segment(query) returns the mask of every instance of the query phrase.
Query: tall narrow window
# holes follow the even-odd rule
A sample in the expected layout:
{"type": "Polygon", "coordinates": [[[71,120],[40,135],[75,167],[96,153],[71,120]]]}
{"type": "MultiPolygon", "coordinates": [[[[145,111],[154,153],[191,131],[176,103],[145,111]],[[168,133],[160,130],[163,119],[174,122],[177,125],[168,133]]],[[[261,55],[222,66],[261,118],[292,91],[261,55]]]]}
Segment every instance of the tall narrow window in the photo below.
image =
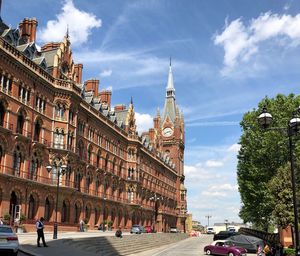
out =
{"type": "Polygon", "coordinates": [[[35,124],[35,126],[34,133],[35,131],[34,137],[34,141],[39,141],[40,136],[41,126],[40,120],[37,120],[35,124]]]}
{"type": "Polygon", "coordinates": [[[20,134],[23,134],[23,125],[24,127],[25,118],[22,112],[19,112],[18,114],[17,123],[17,127],[16,132],[20,134]]]}
{"type": "Polygon", "coordinates": [[[14,175],[19,176],[20,176],[21,166],[21,159],[22,161],[21,153],[19,151],[19,146],[17,146],[17,150],[14,151],[13,158],[13,165],[14,175]]]}
{"type": "Polygon", "coordinates": [[[2,101],[0,104],[0,126],[4,126],[4,119],[6,110],[2,101]]]}
{"type": "Polygon", "coordinates": [[[45,203],[45,212],[44,217],[46,221],[49,221],[51,216],[50,215],[50,202],[47,196],[45,203]]]}
{"type": "Polygon", "coordinates": [[[35,201],[33,196],[31,195],[30,194],[29,200],[29,204],[28,215],[28,219],[32,220],[33,218],[34,220],[35,214],[35,201]]]}

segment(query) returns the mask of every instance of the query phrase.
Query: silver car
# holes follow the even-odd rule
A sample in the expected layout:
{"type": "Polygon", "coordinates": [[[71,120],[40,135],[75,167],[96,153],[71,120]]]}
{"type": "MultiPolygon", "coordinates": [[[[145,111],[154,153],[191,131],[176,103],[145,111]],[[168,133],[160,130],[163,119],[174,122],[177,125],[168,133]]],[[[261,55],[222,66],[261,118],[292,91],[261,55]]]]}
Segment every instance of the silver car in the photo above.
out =
{"type": "Polygon", "coordinates": [[[16,256],[18,253],[19,247],[19,243],[18,238],[16,234],[13,230],[12,227],[5,225],[0,225],[0,255],[4,255],[5,254],[1,254],[4,252],[8,253],[5,255],[9,255],[9,253],[14,256],[16,256]]]}
{"type": "Polygon", "coordinates": [[[141,234],[142,233],[141,226],[139,225],[133,225],[130,231],[131,235],[133,233],[137,234],[141,234]]]}

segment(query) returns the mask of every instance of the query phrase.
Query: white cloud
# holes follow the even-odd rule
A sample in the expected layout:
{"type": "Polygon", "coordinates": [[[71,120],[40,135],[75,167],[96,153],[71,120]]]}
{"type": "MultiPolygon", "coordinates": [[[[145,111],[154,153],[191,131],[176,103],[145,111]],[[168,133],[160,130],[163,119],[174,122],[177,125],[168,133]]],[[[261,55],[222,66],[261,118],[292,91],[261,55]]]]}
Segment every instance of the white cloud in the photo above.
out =
{"type": "Polygon", "coordinates": [[[238,186],[236,185],[234,185],[227,183],[223,184],[213,185],[207,189],[210,191],[236,191],[238,190],[238,186]]]}
{"type": "Polygon", "coordinates": [[[85,43],[88,39],[89,34],[90,36],[92,28],[97,28],[101,26],[101,20],[97,18],[94,14],[85,12],[76,8],[74,5],[72,0],[65,0],[64,4],[60,13],[56,16],[56,20],[49,20],[46,27],[40,29],[38,38],[41,38],[42,42],[61,41],[66,33],[68,26],[71,40],[73,45],[79,45],[85,43]]]}
{"type": "Polygon", "coordinates": [[[241,146],[239,146],[241,145],[236,143],[232,145],[228,148],[228,152],[233,152],[238,153],[240,149],[241,146]]]}
{"type": "Polygon", "coordinates": [[[206,166],[209,167],[220,167],[224,165],[223,162],[214,160],[207,160],[206,162],[206,166]]]}
{"type": "Polygon", "coordinates": [[[228,25],[227,21],[224,30],[221,34],[217,34],[214,38],[214,44],[223,46],[225,52],[224,59],[224,63],[225,67],[222,71],[225,75],[234,69],[238,63],[244,62],[244,63],[249,61],[253,55],[258,54],[260,46],[262,49],[262,43],[271,39],[273,44],[284,47],[289,46],[298,46],[300,43],[300,13],[294,16],[283,14],[284,15],[274,14],[270,12],[261,14],[257,19],[252,19],[248,25],[245,25],[240,18],[233,21],[228,25]]]}
{"type": "Polygon", "coordinates": [[[217,191],[204,191],[201,193],[203,196],[210,197],[226,197],[227,195],[226,193],[217,191]]]}
{"type": "Polygon", "coordinates": [[[149,130],[149,128],[153,127],[153,118],[148,114],[141,114],[137,112],[135,112],[136,122],[138,132],[141,133],[149,130]]]}
{"type": "Polygon", "coordinates": [[[105,69],[101,71],[100,76],[103,77],[108,77],[112,75],[112,70],[110,69],[105,69]]]}

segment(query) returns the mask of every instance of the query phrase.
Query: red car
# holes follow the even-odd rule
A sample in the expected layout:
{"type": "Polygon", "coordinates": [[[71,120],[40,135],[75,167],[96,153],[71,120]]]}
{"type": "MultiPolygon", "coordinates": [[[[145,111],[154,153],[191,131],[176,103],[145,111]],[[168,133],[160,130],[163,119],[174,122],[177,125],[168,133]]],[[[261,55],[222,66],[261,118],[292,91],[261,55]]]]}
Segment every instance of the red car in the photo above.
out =
{"type": "Polygon", "coordinates": [[[152,229],[151,226],[145,226],[145,232],[148,233],[152,233],[152,229]]]}
{"type": "Polygon", "coordinates": [[[238,256],[246,256],[247,250],[241,247],[232,246],[225,244],[225,241],[221,240],[216,240],[210,245],[204,247],[204,251],[207,255],[211,255],[211,254],[215,255],[219,255],[238,256]]]}

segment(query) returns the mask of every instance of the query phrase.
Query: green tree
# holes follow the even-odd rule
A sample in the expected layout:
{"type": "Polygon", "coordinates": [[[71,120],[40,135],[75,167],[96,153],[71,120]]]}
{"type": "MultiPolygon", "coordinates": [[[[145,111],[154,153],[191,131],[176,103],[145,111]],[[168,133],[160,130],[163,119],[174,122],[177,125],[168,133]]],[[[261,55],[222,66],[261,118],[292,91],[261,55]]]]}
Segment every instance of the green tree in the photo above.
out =
{"type": "Polygon", "coordinates": [[[284,228],[289,225],[293,225],[294,219],[292,200],[292,195],[291,176],[290,165],[288,164],[283,167],[281,167],[277,170],[277,174],[272,179],[269,184],[269,188],[272,195],[275,203],[274,208],[272,213],[274,218],[275,223],[284,228]]]}
{"type": "MultiPolygon", "coordinates": [[[[243,132],[240,141],[241,147],[238,156],[237,178],[242,202],[242,207],[240,211],[240,217],[246,222],[251,222],[257,227],[261,229],[267,230],[269,225],[272,221],[273,217],[272,213],[276,202],[269,189],[268,190],[270,180],[276,175],[278,168],[285,166],[289,160],[288,145],[288,138],[286,132],[289,120],[291,119],[293,111],[300,105],[300,97],[293,94],[286,96],[279,94],[274,99],[264,98],[258,105],[258,109],[254,109],[244,115],[240,124],[243,132]],[[272,114],[273,118],[273,122],[272,127],[282,127],[281,132],[277,130],[271,130],[264,132],[258,125],[257,118],[262,111],[263,106],[267,107],[268,112],[272,114]]],[[[296,148],[297,155],[299,155],[299,148],[297,143],[296,148]]]]}

